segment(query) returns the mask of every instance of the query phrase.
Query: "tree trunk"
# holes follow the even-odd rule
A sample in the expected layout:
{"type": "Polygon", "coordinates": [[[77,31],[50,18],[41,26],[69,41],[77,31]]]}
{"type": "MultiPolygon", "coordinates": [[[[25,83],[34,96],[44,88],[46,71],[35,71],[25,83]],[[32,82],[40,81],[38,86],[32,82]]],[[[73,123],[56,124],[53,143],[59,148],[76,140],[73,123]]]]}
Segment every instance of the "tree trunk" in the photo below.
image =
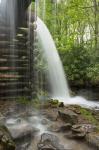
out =
{"type": "Polygon", "coordinates": [[[99,34],[98,27],[98,5],[97,0],[93,0],[94,7],[94,11],[95,21],[94,19],[95,27],[94,33],[95,35],[95,50],[98,50],[98,43],[99,45],[98,40],[98,32],[99,34]]]}

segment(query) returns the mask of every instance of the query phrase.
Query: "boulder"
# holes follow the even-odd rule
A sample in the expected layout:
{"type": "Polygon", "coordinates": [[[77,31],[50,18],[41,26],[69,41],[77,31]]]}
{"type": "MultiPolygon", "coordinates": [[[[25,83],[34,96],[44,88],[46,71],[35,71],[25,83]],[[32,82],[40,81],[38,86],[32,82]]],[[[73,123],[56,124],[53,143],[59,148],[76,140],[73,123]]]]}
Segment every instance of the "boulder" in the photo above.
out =
{"type": "Polygon", "coordinates": [[[94,147],[98,150],[99,148],[99,131],[98,133],[96,132],[91,132],[93,133],[88,133],[85,138],[87,142],[89,145],[94,147]]]}
{"type": "Polygon", "coordinates": [[[10,134],[8,130],[4,125],[0,125],[0,150],[15,150],[15,145],[10,134]]]}
{"type": "Polygon", "coordinates": [[[63,108],[65,106],[63,102],[61,102],[58,104],[60,105],[58,106],[63,108]]]}
{"type": "Polygon", "coordinates": [[[70,110],[61,110],[59,111],[58,112],[59,116],[64,122],[72,124],[76,124],[78,121],[77,115],[78,116],[77,114],[70,110]]]}
{"type": "Polygon", "coordinates": [[[73,132],[79,132],[77,133],[82,132],[88,133],[96,131],[96,126],[95,126],[91,124],[75,124],[77,125],[73,125],[71,129],[72,129],[73,132]]]}
{"type": "Polygon", "coordinates": [[[72,126],[70,123],[64,124],[58,123],[54,123],[52,124],[48,127],[48,131],[55,132],[65,132],[70,131],[70,130],[72,126]]]}
{"type": "Polygon", "coordinates": [[[26,122],[22,122],[24,123],[20,123],[12,126],[8,126],[8,128],[10,132],[10,134],[11,134],[13,139],[16,141],[18,141],[24,138],[28,137],[29,138],[30,136],[30,139],[33,135],[34,137],[34,134],[38,132],[38,129],[37,129],[33,127],[29,124],[26,122]]]}
{"type": "Polygon", "coordinates": [[[39,143],[38,144],[38,150],[66,150],[63,145],[60,144],[59,141],[58,137],[52,134],[45,133],[41,135],[41,139],[39,143]]]}
{"type": "Polygon", "coordinates": [[[60,128],[60,126],[54,123],[55,124],[50,125],[47,130],[53,132],[59,132],[60,128]]]}
{"type": "Polygon", "coordinates": [[[44,118],[44,119],[41,120],[41,124],[43,125],[47,125],[49,122],[49,120],[44,118]]]}
{"type": "Polygon", "coordinates": [[[73,139],[83,139],[85,137],[85,133],[81,132],[82,133],[74,133],[71,131],[66,134],[65,135],[66,138],[73,139]]]}
{"type": "Polygon", "coordinates": [[[57,119],[58,113],[57,109],[47,109],[45,113],[45,117],[51,121],[56,121],[57,119]]]}
{"type": "Polygon", "coordinates": [[[5,120],[5,118],[0,112],[0,124],[3,124],[5,120]]]}
{"type": "Polygon", "coordinates": [[[61,126],[59,130],[61,132],[65,132],[70,130],[72,126],[70,123],[68,123],[66,124],[61,126]]]}
{"type": "MultiPolygon", "coordinates": [[[[85,138],[85,137],[87,133],[92,131],[91,128],[90,129],[88,124],[75,124],[77,125],[73,125],[71,129],[71,133],[70,131],[69,134],[65,135],[69,138],[77,139],[81,139],[85,138]]],[[[90,124],[90,126],[91,126],[91,125],[90,124]]]]}

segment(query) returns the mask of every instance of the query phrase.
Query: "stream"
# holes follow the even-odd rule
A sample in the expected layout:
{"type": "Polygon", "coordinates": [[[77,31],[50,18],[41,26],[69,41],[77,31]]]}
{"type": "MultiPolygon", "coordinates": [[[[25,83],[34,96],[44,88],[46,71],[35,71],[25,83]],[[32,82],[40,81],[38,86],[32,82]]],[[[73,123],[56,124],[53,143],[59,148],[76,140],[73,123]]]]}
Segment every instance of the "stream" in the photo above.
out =
{"type": "Polygon", "coordinates": [[[20,117],[15,116],[7,118],[5,122],[16,144],[17,145],[16,150],[38,150],[37,146],[41,138],[41,136],[43,133],[47,133],[56,135],[59,139],[60,143],[63,145],[66,150],[94,150],[94,149],[90,147],[85,143],[84,142],[79,140],[79,141],[68,139],[65,136],[64,138],[64,133],[52,132],[47,129],[54,123],[52,121],[46,118],[45,119],[45,115],[43,115],[39,112],[31,112],[31,114],[30,115],[22,116],[20,114],[20,117]]]}

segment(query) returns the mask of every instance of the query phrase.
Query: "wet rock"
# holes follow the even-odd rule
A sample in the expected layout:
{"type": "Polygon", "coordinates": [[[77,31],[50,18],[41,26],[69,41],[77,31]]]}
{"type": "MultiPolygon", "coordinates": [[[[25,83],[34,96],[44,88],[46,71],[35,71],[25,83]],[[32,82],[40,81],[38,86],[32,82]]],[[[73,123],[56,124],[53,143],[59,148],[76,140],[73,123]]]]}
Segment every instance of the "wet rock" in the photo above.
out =
{"type": "Polygon", "coordinates": [[[61,102],[58,104],[60,105],[58,106],[63,108],[64,107],[64,103],[62,102],[61,102]]]}
{"type": "Polygon", "coordinates": [[[81,139],[85,138],[85,137],[87,133],[89,128],[88,129],[88,125],[84,124],[79,124],[81,125],[77,124],[75,125],[73,125],[71,129],[71,133],[70,131],[68,135],[67,133],[67,137],[69,138],[76,139],[81,139]]]}
{"type": "Polygon", "coordinates": [[[34,134],[38,132],[38,129],[37,129],[33,127],[29,124],[25,122],[26,123],[22,123],[11,126],[8,127],[10,132],[12,136],[15,141],[20,140],[20,139],[28,137],[28,138],[34,136],[34,134]]]}
{"type": "Polygon", "coordinates": [[[0,124],[3,124],[5,120],[5,118],[0,112],[0,124]]]}
{"type": "Polygon", "coordinates": [[[51,124],[48,128],[48,131],[55,132],[66,132],[70,130],[72,126],[70,123],[65,124],[61,123],[55,123],[51,124]]]}
{"type": "Polygon", "coordinates": [[[91,124],[77,124],[72,126],[72,131],[77,132],[83,132],[88,133],[96,131],[96,126],[95,126],[91,124]]]}
{"type": "Polygon", "coordinates": [[[94,147],[98,150],[99,148],[99,132],[97,133],[98,132],[94,132],[92,133],[88,133],[85,138],[89,145],[90,145],[94,147]]]}
{"type": "Polygon", "coordinates": [[[82,128],[84,127],[80,125],[73,125],[71,129],[73,131],[71,132],[77,133],[86,132],[86,129],[82,128]]]}
{"type": "Polygon", "coordinates": [[[41,139],[39,143],[38,144],[38,150],[66,150],[63,145],[59,144],[59,140],[58,137],[52,134],[49,134],[45,133],[41,135],[41,139]]]}
{"type": "Polygon", "coordinates": [[[0,125],[0,150],[15,150],[15,145],[10,134],[8,130],[4,125],[0,125]]]}
{"type": "Polygon", "coordinates": [[[80,133],[75,133],[71,131],[66,134],[65,135],[66,138],[73,139],[83,139],[84,138],[86,134],[82,132],[81,133],[79,132],[80,133]]]}
{"type": "Polygon", "coordinates": [[[49,123],[49,120],[44,118],[44,119],[41,120],[41,124],[46,125],[49,123]]]}
{"type": "Polygon", "coordinates": [[[77,114],[70,110],[61,110],[59,111],[58,112],[59,116],[63,121],[67,123],[76,124],[78,121],[77,114]]]}
{"type": "Polygon", "coordinates": [[[66,124],[60,127],[59,131],[64,132],[65,132],[71,129],[72,125],[69,123],[66,124]]]}
{"type": "Polygon", "coordinates": [[[56,121],[57,119],[58,114],[58,110],[56,109],[48,109],[46,112],[45,116],[50,120],[52,121],[56,121]]]}
{"type": "Polygon", "coordinates": [[[92,115],[94,116],[97,121],[99,121],[99,110],[93,110],[92,115]]]}
{"type": "Polygon", "coordinates": [[[32,141],[28,142],[27,141],[23,143],[18,143],[17,146],[16,150],[29,150],[27,149],[31,150],[29,149],[31,142],[32,141]]]}
{"type": "Polygon", "coordinates": [[[60,128],[61,127],[55,124],[53,124],[48,127],[48,131],[55,132],[59,132],[60,128]]]}

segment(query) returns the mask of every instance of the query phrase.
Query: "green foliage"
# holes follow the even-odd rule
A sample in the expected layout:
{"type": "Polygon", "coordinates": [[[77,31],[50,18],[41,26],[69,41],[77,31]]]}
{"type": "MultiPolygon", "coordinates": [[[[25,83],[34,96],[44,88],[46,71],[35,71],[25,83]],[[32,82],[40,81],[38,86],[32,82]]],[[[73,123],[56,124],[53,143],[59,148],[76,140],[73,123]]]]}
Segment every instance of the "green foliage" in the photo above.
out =
{"type": "Polygon", "coordinates": [[[43,20],[48,27],[50,31],[53,36],[55,43],[62,59],[65,70],[66,73],[69,80],[77,83],[78,82],[81,84],[83,84],[88,80],[89,83],[93,83],[94,84],[99,83],[99,62],[98,62],[95,54],[97,50],[97,55],[99,55],[98,51],[99,49],[99,40],[98,36],[99,32],[98,25],[99,27],[99,12],[98,14],[99,8],[98,6],[99,0],[96,0],[96,4],[95,5],[95,0],[92,1],[88,0],[60,0],[60,2],[56,3],[56,1],[48,0],[46,0],[45,7],[44,9],[44,0],[39,0],[38,16],[43,20]],[[94,54],[94,59],[93,57],[94,54]]]}
{"type": "Polygon", "coordinates": [[[99,83],[99,63],[97,63],[95,64],[90,66],[87,70],[87,74],[88,78],[92,81],[91,82],[98,85],[99,83]]]}
{"type": "Polygon", "coordinates": [[[66,52],[63,56],[62,58],[64,66],[64,68],[67,74],[69,80],[72,81],[80,81],[82,83],[85,79],[86,81],[87,75],[87,69],[90,63],[90,58],[88,52],[85,48],[81,47],[74,47],[68,51],[66,51],[66,52]]]}
{"type": "Polygon", "coordinates": [[[28,105],[32,102],[30,100],[25,97],[19,97],[21,98],[17,99],[17,103],[25,105],[28,105]]]}
{"type": "Polygon", "coordinates": [[[36,98],[32,100],[30,100],[25,97],[19,97],[21,98],[17,99],[17,103],[21,105],[28,106],[33,106],[33,108],[39,109],[41,104],[38,98],[37,100],[36,98]]]}

